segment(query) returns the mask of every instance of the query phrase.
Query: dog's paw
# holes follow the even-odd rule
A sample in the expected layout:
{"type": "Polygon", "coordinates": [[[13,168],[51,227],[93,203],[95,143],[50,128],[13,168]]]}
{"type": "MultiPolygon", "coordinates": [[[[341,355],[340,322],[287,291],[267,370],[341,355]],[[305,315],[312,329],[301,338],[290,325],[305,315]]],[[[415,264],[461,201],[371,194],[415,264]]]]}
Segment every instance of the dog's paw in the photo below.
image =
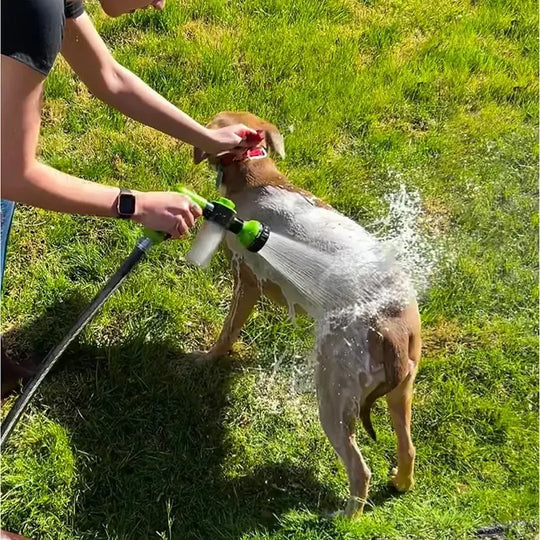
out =
{"type": "Polygon", "coordinates": [[[211,350],[207,351],[194,351],[189,355],[191,360],[196,363],[203,364],[209,363],[214,361],[225,355],[221,354],[217,354],[211,350]]]}
{"type": "Polygon", "coordinates": [[[391,482],[395,489],[399,492],[404,492],[412,490],[414,486],[414,478],[411,476],[400,476],[398,468],[393,468],[391,471],[391,482]]]}
{"type": "Polygon", "coordinates": [[[246,346],[240,342],[236,342],[231,347],[227,348],[218,344],[213,346],[207,351],[195,351],[189,355],[192,360],[193,361],[201,364],[210,363],[218,360],[227,363],[233,360],[236,362],[249,356],[246,353],[246,346]]]}
{"type": "Polygon", "coordinates": [[[353,520],[360,517],[363,513],[363,509],[366,501],[359,497],[355,497],[351,496],[348,500],[346,505],[344,509],[335,511],[326,515],[331,519],[338,518],[343,518],[353,520]]]}
{"type": "Polygon", "coordinates": [[[344,516],[350,519],[355,519],[360,517],[363,513],[364,506],[366,502],[366,500],[360,497],[354,496],[350,496],[347,502],[346,506],[344,510],[344,516]]]}
{"type": "Polygon", "coordinates": [[[329,511],[325,513],[323,517],[327,518],[328,519],[332,519],[341,518],[345,517],[345,511],[343,510],[338,510],[331,512],[329,511]]]}

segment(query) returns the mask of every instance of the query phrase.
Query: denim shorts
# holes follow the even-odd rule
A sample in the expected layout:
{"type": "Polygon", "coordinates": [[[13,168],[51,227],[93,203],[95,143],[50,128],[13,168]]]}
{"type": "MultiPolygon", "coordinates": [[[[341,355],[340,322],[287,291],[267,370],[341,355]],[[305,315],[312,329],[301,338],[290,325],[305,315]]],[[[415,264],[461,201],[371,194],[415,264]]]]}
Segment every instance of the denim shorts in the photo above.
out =
{"type": "Polygon", "coordinates": [[[15,207],[15,203],[11,201],[0,199],[0,292],[3,284],[3,278],[8,240],[15,207]]]}

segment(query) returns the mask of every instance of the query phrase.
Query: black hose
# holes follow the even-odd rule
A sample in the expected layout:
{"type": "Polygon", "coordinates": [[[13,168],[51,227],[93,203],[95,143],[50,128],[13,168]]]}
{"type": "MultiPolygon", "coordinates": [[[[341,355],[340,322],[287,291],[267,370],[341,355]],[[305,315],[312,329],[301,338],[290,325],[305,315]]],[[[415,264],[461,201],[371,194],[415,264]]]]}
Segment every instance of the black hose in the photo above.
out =
{"type": "Polygon", "coordinates": [[[144,257],[152,244],[152,239],[143,237],[138,243],[136,247],[124,261],[115,274],[110,278],[91,303],[79,317],[74,325],[59,344],[45,357],[38,371],[25,387],[23,392],[9,412],[1,426],[0,446],[3,447],[20,418],[41,384],[62,354],[69,345],[94,316],[99,309],[133,269],[144,257]]]}

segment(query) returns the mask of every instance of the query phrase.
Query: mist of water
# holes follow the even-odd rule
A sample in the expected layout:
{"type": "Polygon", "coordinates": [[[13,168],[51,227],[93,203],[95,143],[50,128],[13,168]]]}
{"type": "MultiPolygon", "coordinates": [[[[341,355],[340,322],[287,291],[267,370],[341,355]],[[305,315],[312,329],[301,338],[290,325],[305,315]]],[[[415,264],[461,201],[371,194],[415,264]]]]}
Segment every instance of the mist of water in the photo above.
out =
{"type": "Polygon", "coordinates": [[[282,290],[290,303],[297,303],[318,321],[333,313],[340,312],[353,306],[356,316],[362,315],[367,318],[374,316],[384,308],[397,303],[403,304],[407,298],[414,294],[411,288],[406,275],[397,265],[393,250],[379,243],[357,245],[352,244],[339,250],[326,250],[320,246],[314,246],[277,233],[271,233],[269,240],[259,254],[279,277],[282,290]]]}
{"type": "MultiPolygon", "coordinates": [[[[352,238],[347,241],[349,245],[338,252],[322,246],[316,246],[272,232],[267,243],[258,255],[281,277],[282,289],[289,303],[299,302],[316,321],[316,345],[320,342],[336,323],[345,334],[349,330],[354,333],[357,321],[375,316],[388,305],[405,305],[410,299],[427,292],[442,256],[436,237],[424,228],[424,217],[420,195],[415,192],[408,192],[403,185],[399,190],[387,195],[388,211],[386,216],[367,226],[375,238],[372,244],[361,242],[357,245],[352,238]]],[[[288,376],[292,393],[313,388],[305,382],[312,380],[313,364],[302,357],[295,361],[288,376]]],[[[344,339],[342,355],[355,354],[355,346],[349,352],[344,339]]],[[[273,374],[268,383],[273,385],[276,373],[284,370],[276,365],[273,374]]]]}
{"type": "Polygon", "coordinates": [[[393,253],[400,266],[409,276],[418,296],[425,294],[431,285],[434,274],[444,258],[444,253],[434,232],[426,226],[420,193],[407,191],[406,187],[402,184],[398,190],[388,194],[385,198],[388,205],[388,212],[383,218],[372,223],[369,228],[378,239],[393,253]]]}
{"type": "Polygon", "coordinates": [[[310,300],[317,306],[322,309],[338,305],[345,305],[350,299],[343,287],[330,287],[328,278],[332,271],[330,267],[333,263],[332,256],[320,249],[288,237],[272,232],[267,242],[259,254],[272,268],[305,298],[310,300]]]}
{"type": "Polygon", "coordinates": [[[420,196],[417,192],[410,193],[402,185],[399,190],[387,196],[389,210],[386,216],[368,227],[374,231],[372,242],[357,238],[348,231],[344,232],[342,245],[337,249],[333,246],[315,245],[273,232],[259,254],[287,285],[284,289],[294,290],[296,299],[317,320],[335,311],[353,308],[357,315],[373,316],[392,303],[402,302],[428,290],[431,278],[441,257],[441,253],[435,242],[422,231],[423,215],[420,196]]]}

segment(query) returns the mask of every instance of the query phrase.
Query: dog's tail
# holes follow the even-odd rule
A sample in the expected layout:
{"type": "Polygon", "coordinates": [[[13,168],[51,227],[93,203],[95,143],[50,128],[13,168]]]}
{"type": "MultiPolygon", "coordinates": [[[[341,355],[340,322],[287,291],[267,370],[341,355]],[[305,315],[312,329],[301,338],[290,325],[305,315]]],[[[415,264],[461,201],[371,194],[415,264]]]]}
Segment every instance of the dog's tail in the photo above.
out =
{"type": "Polygon", "coordinates": [[[409,350],[414,336],[410,335],[407,327],[398,319],[387,319],[373,325],[368,336],[371,357],[383,363],[385,374],[385,381],[378,385],[365,399],[359,410],[359,417],[365,429],[372,439],[376,441],[376,434],[371,419],[371,409],[376,400],[390,392],[404,380],[408,373],[409,350]]]}
{"type": "Polygon", "coordinates": [[[374,403],[377,399],[383,396],[391,390],[386,383],[383,383],[376,387],[366,398],[363,404],[360,408],[359,417],[366,431],[371,438],[376,442],[376,433],[373,427],[371,416],[371,410],[374,403]]]}

